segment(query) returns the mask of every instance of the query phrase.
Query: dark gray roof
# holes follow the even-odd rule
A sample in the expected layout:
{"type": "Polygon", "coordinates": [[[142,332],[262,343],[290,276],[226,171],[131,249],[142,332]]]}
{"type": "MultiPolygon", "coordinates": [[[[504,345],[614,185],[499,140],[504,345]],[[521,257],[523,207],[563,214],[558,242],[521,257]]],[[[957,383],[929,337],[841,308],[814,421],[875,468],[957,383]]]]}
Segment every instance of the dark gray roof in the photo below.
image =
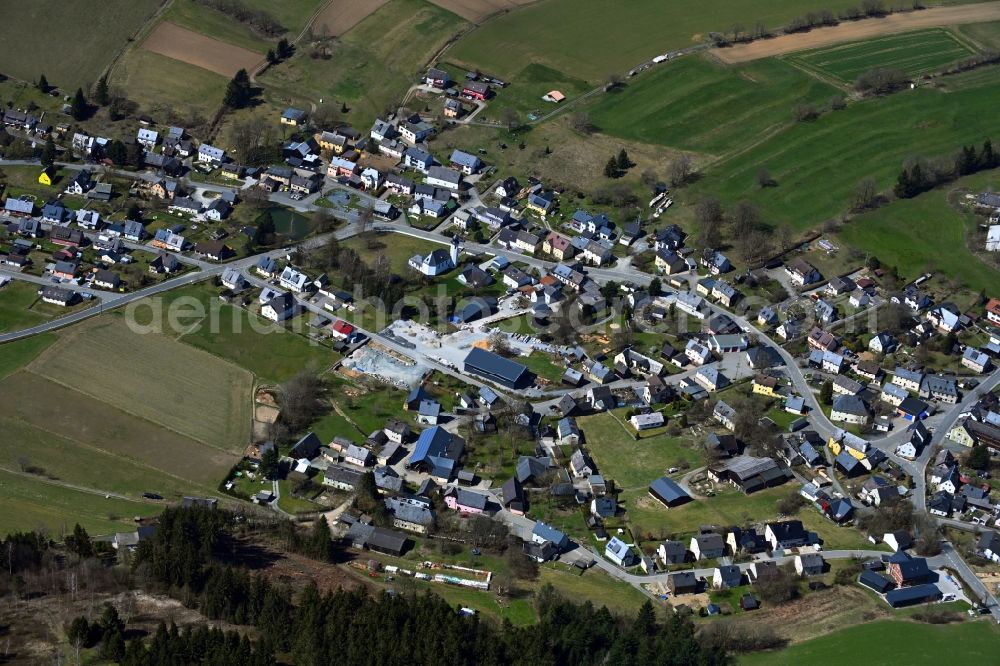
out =
{"type": "Polygon", "coordinates": [[[686,501],[691,499],[690,495],[674,481],[666,477],[661,477],[650,484],[649,491],[669,504],[679,502],[686,501]]]}

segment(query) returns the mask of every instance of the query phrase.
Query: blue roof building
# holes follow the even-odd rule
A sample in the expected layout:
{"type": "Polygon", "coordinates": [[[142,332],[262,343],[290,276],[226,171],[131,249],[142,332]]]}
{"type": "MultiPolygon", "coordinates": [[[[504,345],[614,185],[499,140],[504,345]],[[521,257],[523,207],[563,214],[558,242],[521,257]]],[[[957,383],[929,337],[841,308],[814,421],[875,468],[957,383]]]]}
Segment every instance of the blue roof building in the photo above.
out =
{"type": "Polygon", "coordinates": [[[535,525],[532,531],[531,540],[536,543],[542,543],[549,542],[555,545],[558,550],[564,550],[569,544],[569,539],[563,532],[543,522],[539,521],[535,525]]]}
{"type": "Polygon", "coordinates": [[[668,507],[677,506],[692,500],[691,496],[673,480],[666,477],[661,477],[650,484],[649,489],[649,494],[655,499],[668,507]]]}
{"type": "Polygon", "coordinates": [[[525,366],[488,351],[478,348],[473,348],[465,359],[464,364],[464,371],[484,377],[502,386],[512,389],[524,388],[533,382],[534,376],[525,366]]]}
{"type": "Polygon", "coordinates": [[[423,431],[418,438],[409,462],[408,467],[430,474],[434,478],[447,482],[454,474],[457,463],[463,452],[465,443],[463,439],[446,431],[438,425],[423,431]]]}

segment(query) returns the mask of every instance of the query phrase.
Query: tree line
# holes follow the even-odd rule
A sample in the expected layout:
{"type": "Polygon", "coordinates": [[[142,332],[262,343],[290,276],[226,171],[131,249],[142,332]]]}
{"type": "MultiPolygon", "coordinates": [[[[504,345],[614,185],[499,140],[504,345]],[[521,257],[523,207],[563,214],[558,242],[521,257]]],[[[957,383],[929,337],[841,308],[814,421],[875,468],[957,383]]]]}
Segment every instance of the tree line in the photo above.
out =
{"type": "Polygon", "coordinates": [[[286,28],[273,16],[266,11],[249,6],[240,0],[194,0],[194,2],[223,13],[228,17],[246,25],[253,30],[266,37],[275,37],[286,32],[286,28]]]}
{"type": "MultiPolygon", "coordinates": [[[[535,597],[539,623],[530,627],[513,627],[508,621],[499,626],[475,617],[460,617],[447,602],[433,594],[371,594],[364,589],[323,593],[311,582],[292,604],[290,590],[244,570],[221,564],[214,552],[223,546],[232,516],[226,512],[194,508],[178,508],[165,511],[155,538],[141,543],[135,561],[136,569],[145,569],[173,593],[196,605],[206,617],[255,626],[260,636],[256,644],[244,645],[242,639],[223,635],[210,639],[203,633],[159,630],[147,647],[134,640],[126,646],[123,663],[167,663],[156,655],[181,654],[186,644],[213,646],[228,640],[231,649],[243,656],[235,663],[262,664],[275,652],[288,653],[292,663],[306,666],[335,663],[394,665],[399,664],[595,664],[612,663],[714,666],[729,663],[722,648],[702,645],[690,620],[676,614],[660,622],[648,601],[632,619],[613,616],[606,608],[568,602],[546,586],[535,597]]],[[[207,655],[190,663],[211,663],[207,655]]]]}
{"type": "Polygon", "coordinates": [[[994,149],[990,139],[986,139],[979,151],[972,145],[962,147],[950,161],[939,159],[929,163],[918,159],[908,166],[904,166],[897,178],[893,191],[897,198],[907,199],[963,176],[1000,167],[1000,157],[994,149]]]}

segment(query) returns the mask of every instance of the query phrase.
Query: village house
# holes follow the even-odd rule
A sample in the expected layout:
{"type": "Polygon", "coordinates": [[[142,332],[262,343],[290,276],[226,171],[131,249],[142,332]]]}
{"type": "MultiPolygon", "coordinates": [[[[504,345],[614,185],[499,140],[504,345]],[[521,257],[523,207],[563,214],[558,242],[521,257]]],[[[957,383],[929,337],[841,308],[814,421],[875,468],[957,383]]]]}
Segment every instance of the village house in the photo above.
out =
{"type": "Polygon", "coordinates": [[[785,265],[784,271],[794,286],[803,287],[818,282],[822,280],[822,276],[817,269],[800,257],[799,257],[785,265]]]}
{"type": "Polygon", "coordinates": [[[283,292],[273,297],[264,304],[261,309],[261,315],[267,319],[274,322],[279,322],[284,321],[294,316],[297,308],[297,304],[293,295],[287,292],[283,292]]]}
{"type": "Polygon", "coordinates": [[[688,550],[693,554],[696,561],[719,558],[725,554],[725,540],[721,535],[713,532],[699,534],[691,538],[688,550]]]}

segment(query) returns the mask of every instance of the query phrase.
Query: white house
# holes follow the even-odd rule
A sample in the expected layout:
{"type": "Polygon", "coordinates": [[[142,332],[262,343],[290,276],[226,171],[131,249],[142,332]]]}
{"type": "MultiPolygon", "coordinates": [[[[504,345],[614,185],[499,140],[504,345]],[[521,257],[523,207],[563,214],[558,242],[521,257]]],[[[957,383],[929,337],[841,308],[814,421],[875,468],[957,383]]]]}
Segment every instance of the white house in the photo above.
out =
{"type": "Polygon", "coordinates": [[[221,164],[225,158],[225,150],[204,143],[199,146],[197,157],[198,162],[209,164],[221,164]]]}
{"type": "Polygon", "coordinates": [[[301,272],[296,270],[290,266],[286,266],[279,277],[280,285],[284,288],[297,293],[302,293],[308,289],[310,282],[308,276],[301,272]]]}
{"type": "Polygon", "coordinates": [[[424,256],[415,255],[409,259],[408,265],[426,276],[432,277],[446,273],[454,269],[457,265],[460,242],[456,236],[449,250],[436,249],[424,256]]]}
{"type": "Polygon", "coordinates": [[[1000,251],[1000,224],[996,225],[991,225],[988,230],[985,247],[986,251],[1000,251]]]}
{"type": "Polygon", "coordinates": [[[664,426],[664,417],[662,412],[652,412],[647,414],[637,414],[632,416],[629,420],[632,426],[638,431],[664,426]]]}
{"type": "Polygon", "coordinates": [[[261,315],[267,319],[276,322],[284,321],[294,315],[295,311],[296,303],[292,294],[286,292],[278,295],[269,300],[261,309],[261,315]]]}

